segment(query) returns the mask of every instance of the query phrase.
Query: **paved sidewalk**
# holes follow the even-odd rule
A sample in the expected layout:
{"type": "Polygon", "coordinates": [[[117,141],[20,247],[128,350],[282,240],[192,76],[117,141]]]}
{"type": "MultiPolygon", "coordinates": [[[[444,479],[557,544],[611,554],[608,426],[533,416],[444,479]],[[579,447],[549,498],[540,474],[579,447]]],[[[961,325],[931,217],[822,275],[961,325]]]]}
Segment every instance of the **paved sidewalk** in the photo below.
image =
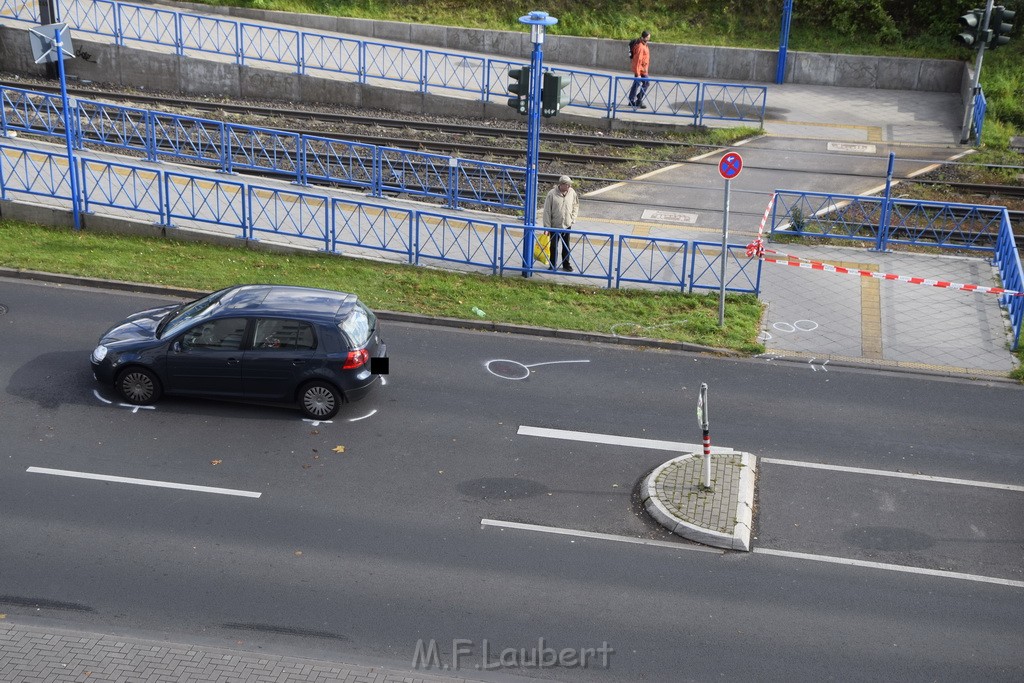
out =
{"type": "Polygon", "coordinates": [[[340,663],[178,643],[163,642],[48,627],[39,627],[0,621],[0,680],[13,683],[122,683],[134,682],[161,683],[217,683],[231,681],[249,683],[456,683],[472,680],[375,667],[356,666],[340,663]]]}

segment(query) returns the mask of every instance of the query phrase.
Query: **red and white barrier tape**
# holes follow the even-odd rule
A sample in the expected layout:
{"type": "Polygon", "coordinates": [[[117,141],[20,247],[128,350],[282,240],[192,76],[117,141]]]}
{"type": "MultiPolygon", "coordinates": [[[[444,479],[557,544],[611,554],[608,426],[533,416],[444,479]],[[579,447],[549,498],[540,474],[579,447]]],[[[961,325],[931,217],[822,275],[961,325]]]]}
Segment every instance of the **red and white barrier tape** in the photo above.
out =
{"type": "Polygon", "coordinates": [[[756,257],[766,262],[793,266],[826,272],[856,275],[882,280],[904,282],[963,291],[1014,296],[1024,296],[1024,292],[995,287],[985,287],[978,285],[957,283],[948,281],[899,275],[833,265],[771,250],[765,248],[762,237],[766,220],[777,195],[773,193],[758,230],[758,235],[754,242],[747,245],[746,252],[748,258],[756,257]],[[766,257],[765,253],[776,254],[785,258],[776,258],[766,257]]]}
{"type": "Polygon", "coordinates": [[[956,290],[991,294],[1015,296],[1024,296],[1024,292],[1004,289],[999,287],[988,287],[972,284],[966,284],[934,279],[899,275],[833,265],[767,249],[755,242],[747,246],[747,255],[752,258],[756,255],[766,262],[792,266],[833,273],[857,275],[882,280],[903,282],[956,290]],[[765,253],[776,254],[785,258],[774,258],[765,256],[765,253]]]}

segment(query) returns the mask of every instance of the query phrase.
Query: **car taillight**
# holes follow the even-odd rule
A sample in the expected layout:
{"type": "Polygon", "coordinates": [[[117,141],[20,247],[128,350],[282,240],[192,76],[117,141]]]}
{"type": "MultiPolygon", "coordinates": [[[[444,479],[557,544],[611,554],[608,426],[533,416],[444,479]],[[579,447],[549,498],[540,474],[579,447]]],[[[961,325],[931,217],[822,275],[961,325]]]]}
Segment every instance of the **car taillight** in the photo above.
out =
{"type": "Polygon", "coordinates": [[[349,352],[343,365],[343,369],[356,369],[366,364],[369,360],[369,352],[365,349],[354,350],[349,352]]]}

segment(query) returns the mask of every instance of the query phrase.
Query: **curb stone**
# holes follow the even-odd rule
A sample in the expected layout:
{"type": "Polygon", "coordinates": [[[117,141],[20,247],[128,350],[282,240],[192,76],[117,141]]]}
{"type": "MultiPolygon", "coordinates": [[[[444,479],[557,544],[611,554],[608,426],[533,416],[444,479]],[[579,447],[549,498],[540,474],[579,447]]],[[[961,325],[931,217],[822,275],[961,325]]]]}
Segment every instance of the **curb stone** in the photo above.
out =
{"type": "Polygon", "coordinates": [[[699,484],[699,463],[702,453],[685,454],[660,465],[645,478],[642,489],[642,500],[649,514],[663,526],[673,533],[689,540],[716,547],[749,552],[753,521],[756,466],[756,457],[751,454],[736,451],[713,454],[713,471],[718,475],[715,480],[734,477],[738,480],[723,493],[724,480],[719,482],[718,491],[707,495],[712,499],[728,497],[724,504],[726,517],[723,522],[721,510],[701,506],[701,512],[687,517],[665,490],[672,487],[671,493],[680,498],[693,495],[699,484]],[[677,478],[667,482],[666,474],[675,475],[687,468],[693,469],[697,463],[697,478],[681,485],[677,478]]]}

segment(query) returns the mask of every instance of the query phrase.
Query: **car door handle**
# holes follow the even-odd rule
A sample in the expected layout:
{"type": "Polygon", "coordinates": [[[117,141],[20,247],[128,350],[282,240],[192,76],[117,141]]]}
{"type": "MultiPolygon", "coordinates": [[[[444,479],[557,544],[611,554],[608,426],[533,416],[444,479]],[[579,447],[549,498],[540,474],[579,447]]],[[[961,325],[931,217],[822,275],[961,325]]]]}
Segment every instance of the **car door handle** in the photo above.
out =
{"type": "Polygon", "coordinates": [[[238,365],[240,362],[240,360],[232,357],[227,359],[227,364],[230,365],[238,365]]]}

